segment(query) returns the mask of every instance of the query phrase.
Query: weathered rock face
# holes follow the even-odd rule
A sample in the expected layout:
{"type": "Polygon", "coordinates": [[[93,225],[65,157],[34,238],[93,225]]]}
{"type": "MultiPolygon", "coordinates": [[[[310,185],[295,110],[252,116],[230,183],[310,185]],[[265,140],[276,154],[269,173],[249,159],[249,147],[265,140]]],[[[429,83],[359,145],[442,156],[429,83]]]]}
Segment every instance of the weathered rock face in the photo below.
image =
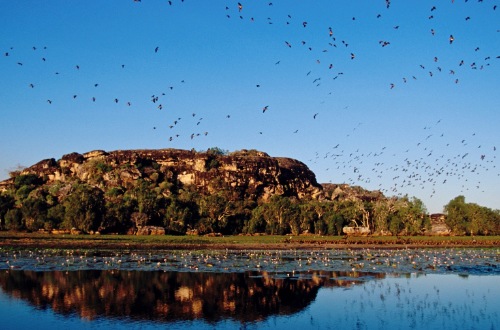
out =
{"type": "Polygon", "coordinates": [[[322,186],[317,183],[314,173],[302,162],[289,158],[271,157],[265,153],[254,150],[250,151],[244,150],[227,154],[218,154],[210,151],[201,152],[173,149],[161,149],[159,150],[121,150],[109,152],[98,150],[82,154],[74,153],[64,155],[60,160],[50,159],[43,160],[32,166],[23,170],[21,174],[34,174],[48,181],[70,181],[76,179],[98,186],[108,188],[132,185],[135,180],[142,179],[152,182],[159,180],[159,177],[184,187],[190,186],[203,193],[212,194],[221,189],[231,189],[241,198],[268,200],[272,195],[280,195],[292,197],[318,199],[322,194],[322,186]]]}
{"type": "Polygon", "coordinates": [[[354,200],[356,199],[367,202],[373,202],[378,200],[382,200],[386,198],[381,191],[370,191],[358,186],[350,186],[347,184],[340,184],[324,183],[322,184],[324,195],[327,199],[334,200],[339,200],[337,199],[346,200],[354,200]]]}
{"type": "Polygon", "coordinates": [[[343,227],[343,233],[347,235],[360,236],[366,236],[370,234],[371,233],[370,228],[366,227],[343,227]]]}
{"type": "Polygon", "coordinates": [[[138,228],[136,235],[151,235],[155,236],[156,235],[165,235],[166,232],[165,229],[166,228],[154,226],[143,226],[145,227],[138,228]]]}
{"type": "Polygon", "coordinates": [[[445,222],[446,218],[446,214],[431,214],[430,216],[431,228],[427,233],[428,235],[449,236],[451,233],[451,229],[447,226],[445,222]]]}

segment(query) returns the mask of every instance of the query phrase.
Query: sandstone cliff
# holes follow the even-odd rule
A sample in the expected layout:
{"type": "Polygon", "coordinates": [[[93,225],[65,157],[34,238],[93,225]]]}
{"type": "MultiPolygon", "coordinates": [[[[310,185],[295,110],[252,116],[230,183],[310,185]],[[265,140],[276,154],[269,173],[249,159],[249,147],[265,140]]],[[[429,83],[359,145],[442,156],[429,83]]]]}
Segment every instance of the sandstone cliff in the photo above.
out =
{"type": "MultiPolygon", "coordinates": [[[[322,186],[317,183],[314,173],[303,163],[294,159],[279,157],[271,157],[263,152],[252,150],[243,150],[227,154],[210,149],[206,152],[201,152],[173,149],[162,149],[158,150],[122,150],[107,152],[100,149],[82,154],[76,153],[65,154],[60,160],[50,159],[43,160],[23,170],[20,175],[35,174],[48,183],[56,181],[64,182],[78,180],[103,188],[123,187],[132,186],[135,180],[141,179],[151,182],[165,180],[175,185],[190,186],[205,194],[212,194],[223,188],[229,188],[236,192],[239,198],[265,201],[275,194],[290,197],[318,199],[322,194],[322,186]]],[[[13,183],[13,178],[2,183],[4,188],[13,183]]]]}

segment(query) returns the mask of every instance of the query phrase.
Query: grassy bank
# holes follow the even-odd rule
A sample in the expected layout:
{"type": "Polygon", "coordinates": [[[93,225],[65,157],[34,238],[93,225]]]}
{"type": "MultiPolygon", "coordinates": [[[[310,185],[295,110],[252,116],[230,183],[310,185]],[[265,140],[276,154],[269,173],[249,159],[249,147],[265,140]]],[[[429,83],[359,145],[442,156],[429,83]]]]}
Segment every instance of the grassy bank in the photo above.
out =
{"type": "Polygon", "coordinates": [[[145,250],[151,249],[290,249],[333,248],[390,248],[435,247],[500,247],[500,236],[408,236],[404,237],[384,236],[351,237],[341,236],[276,236],[272,235],[254,236],[229,236],[219,237],[197,236],[143,236],[121,235],[56,235],[36,233],[22,233],[0,232],[0,247],[7,248],[64,248],[95,249],[120,249],[120,248],[145,250]]]}

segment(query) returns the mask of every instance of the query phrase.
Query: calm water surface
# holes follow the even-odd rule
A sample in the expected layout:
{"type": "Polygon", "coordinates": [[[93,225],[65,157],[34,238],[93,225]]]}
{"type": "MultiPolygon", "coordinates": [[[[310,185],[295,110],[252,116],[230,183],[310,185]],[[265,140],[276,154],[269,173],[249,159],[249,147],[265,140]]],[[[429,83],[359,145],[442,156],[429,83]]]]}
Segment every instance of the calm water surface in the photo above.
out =
{"type": "Polygon", "coordinates": [[[206,251],[200,252],[172,251],[138,254],[128,252],[82,253],[75,251],[0,251],[0,317],[2,329],[50,329],[67,327],[73,329],[119,328],[150,329],[452,329],[500,329],[500,253],[498,249],[448,249],[441,250],[266,251],[206,251]]]}

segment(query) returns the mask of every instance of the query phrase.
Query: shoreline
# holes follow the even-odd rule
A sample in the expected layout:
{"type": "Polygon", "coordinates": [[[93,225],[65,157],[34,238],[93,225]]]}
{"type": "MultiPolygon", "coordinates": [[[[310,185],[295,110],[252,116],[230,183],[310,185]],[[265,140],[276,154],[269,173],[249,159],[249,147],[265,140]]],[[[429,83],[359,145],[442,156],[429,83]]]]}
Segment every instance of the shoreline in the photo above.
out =
{"type": "Polygon", "coordinates": [[[326,236],[322,237],[314,236],[273,236],[269,235],[255,236],[228,236],[218,237],[196,236],[154,236],[110,235],[53,235],[29,233],[0,233],[0,249],[70,249],[93,250],[114,250],[118,249],[135,250],[262,250],[286,250],[351,249],[407,249],[430,248],[500,248],[500,236],[481,236],[477,237],[461,236],[410,236],[400,237],[366,236],[338,237],[326,236]]]}

